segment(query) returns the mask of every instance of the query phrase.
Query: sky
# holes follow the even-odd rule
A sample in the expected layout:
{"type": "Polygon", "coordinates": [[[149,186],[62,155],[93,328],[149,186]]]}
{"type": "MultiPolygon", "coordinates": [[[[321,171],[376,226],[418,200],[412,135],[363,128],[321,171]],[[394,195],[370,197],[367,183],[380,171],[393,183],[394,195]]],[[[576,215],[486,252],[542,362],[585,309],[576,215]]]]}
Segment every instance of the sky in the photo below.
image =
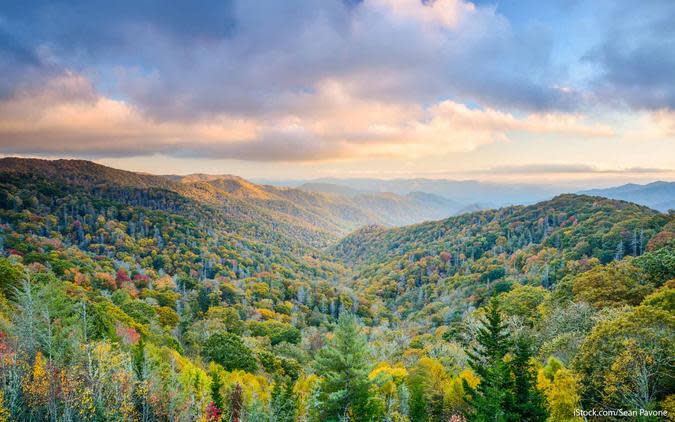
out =
{"type": "Polygon", "coordinates": [[[0,11],[0,155],[89,159],[118,168],[162,174],[226,173],[267,180],[327,177],[440,178],[596,185],[633,181],[675,180],[675,3],[671,0],[613,1],[541,0],[205,0],[201,1],[101,0],[3,0],[0,11]]]}

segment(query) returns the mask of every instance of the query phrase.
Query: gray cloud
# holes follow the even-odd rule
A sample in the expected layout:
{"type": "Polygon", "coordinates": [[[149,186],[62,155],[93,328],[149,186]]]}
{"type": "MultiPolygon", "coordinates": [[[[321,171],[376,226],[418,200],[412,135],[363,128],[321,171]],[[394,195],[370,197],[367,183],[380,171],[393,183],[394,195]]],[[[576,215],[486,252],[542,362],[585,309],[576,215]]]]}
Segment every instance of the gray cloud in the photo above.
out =
{"type": "Polygon", "coordinates": [[[609,15],[604,25],[607,30],[603,41],[586,55],[585,59],[599,67],[599,72],[593,83],[598,96],[637,108],[652,109],[675,109],[675,2],[667,0],[646,0],[638,2],[621,2],[609,15]]]}
{"type": "MultiPolygon", "coordinates": [[[[574,58],[559,59],[559,47],[567,42],[547,21],[524,23],[516,17],[499,14],[499,7],[449,0],[396,2],[396,8],[384,0],[221,0],[162,2],[151,0],[62,0],[58,1],[8,0],[0,4],[0,73],[0,150],[7,153],[68,152],[98,157],[164,153],[175,156],[234,158],[265,161],[318,160],[354,155],[357,143],[373,155],[384,155],[387,140],[401,156],[421,150],[466,150],[507,137],[507,131],[521,130],[539,135],[562,131],[566,136],[587,137],[594,120],[565,123],[564,112],[573,119],[606,101],[610,108],[671,109],[675,107],[675,54],[674,3],[654,0],[634,5],[625,2],[597,7],[606,17],[594,33],[598,38],[583,60],[595,67],[591,75],[580,79],[569,67],[574,58]],[[469,106],[441,119],[430,111],[445,100],[469,106]],[[91,84],[54,85],[53,80],[76,80],[75,74],[91,84]],[[21,107],[47,88],[56,93],[21,107]],[[252,134],[241,128],[240,120],[256,126],[252,134]],[[70,115],[50,102],[63,101],[70,115]],[[219,138],[210,125],[227,134],[219,138]],[[84,102],[99,114],[88,114],[84,102]],[[67,125],[82,116],[80,126],[67,125]],[[478,116],[470,116],[471,110],[486,111],[478,116]],[[284,130],[295,125],[303,130],[284,130]]],[[[558,168],[556,172],[574,172],[574,168],[558,168]]],[[[576,172],[600,171],[580,168],[576,172]]]]}
{"type": "MultiPolygon", "coordinates": [[[[0,66],[5,76],[0,84],[0,94],[8,95],[12,88],[35,80],[40,72],[52,74],[58,69],[92,73],[99,81],[96,85],[118,97],[128,99],[151,116],[163,119],[189,119],[203,115],[222,113],[253,115],[277,112],[281,106],[293,109],[287,98],[314,90],[319,82],[328,78],[347,80],[356,95],[388,101],[410,101],[426,104],[447,98],[490,106],[527,110],[569,110],[584,107],[588,98],[612,98],[616,101],[643,108],[674,108],[675,90],[671,75],[675,73],[675,6],[672,1],[619,2],[616,7],[597,7],[609,16],[599,44],[584,56],[600,70],[592,79],[592,93],[573,88],[575,81],[564,63],[559,63],[552,57],[556,45],[562,43],[545,24],[514,25],[489,4],[465,13],[455,27],[434,33],[430,23],[392,18],[383,7],[374,7],[372,1],[316,0],[261,1],[223,0],[163,2],[149,0],[133,1],[65,0],[61,1],[9,0],[0,5],[0,66]]],[[[426,2],[428,9],[442,2],[426,2]]]]}
{"type": "MultiPolygon", "coordinates": [[[[480,8],[462,17],[457,27],[434,32],[430,23],[393,18],[383,7],[374,7],[371,2],[300,0],[173,2],[171,6],[147,0],[139,2],[124,1],[114,2],[74,0],[57,2],[8,1],[0,9],[8,30],[33,53],[41,48],[48,50],[54,65],[76,71],[92,71],[104,80],[104,88],[131,100],[146,112],[158,118],[176,119],[223,112],[246,115],[275,112],[288,96],[313,90],[318,82],[329,78],[349,80],[351,89],[359,95],[384,100],[430,102],[443,98],[453,98],[496,106],[511,106],[527,110],[571,108],[577,99],[575,95],[554,89],[562,71],[552,65],[550,56],[552,41],[545,27],[517,31],[490,7],[480,8]]],[[[441,2],[429,2],[426,7],[430,8],[441,2]]]]}

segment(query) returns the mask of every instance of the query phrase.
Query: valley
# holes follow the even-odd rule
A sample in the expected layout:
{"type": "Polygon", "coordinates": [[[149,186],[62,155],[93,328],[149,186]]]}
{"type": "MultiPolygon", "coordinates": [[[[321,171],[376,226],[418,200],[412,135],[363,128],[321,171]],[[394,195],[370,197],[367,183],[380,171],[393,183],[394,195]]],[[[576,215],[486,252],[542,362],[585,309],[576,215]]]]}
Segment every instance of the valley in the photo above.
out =
{"type": "Polygon", "coordinates": [[[574,420],[572,409],[604,406],[673,409],[675,249],[675,216],[630,202],[587,195],[563,194],[540,202],[456,214],[469,204],[427,192],[375,192],[325,183],[307,184],[294,188],[256,184],[232,175],[155,176],[118,170],[86,161],[0,158],[0,414],[21,420],[86,420],[77,415],[93,415],[92,420],[268,420],[283,421],[354,420],[421,421],[476,420],[500,399],[514,421],[528,413],[536,420],[574,420]],[[635,381],[646,373],[648,393],[635,381]],[[504,394],[495,396],[489,387],[502,384],[504,394]]]}

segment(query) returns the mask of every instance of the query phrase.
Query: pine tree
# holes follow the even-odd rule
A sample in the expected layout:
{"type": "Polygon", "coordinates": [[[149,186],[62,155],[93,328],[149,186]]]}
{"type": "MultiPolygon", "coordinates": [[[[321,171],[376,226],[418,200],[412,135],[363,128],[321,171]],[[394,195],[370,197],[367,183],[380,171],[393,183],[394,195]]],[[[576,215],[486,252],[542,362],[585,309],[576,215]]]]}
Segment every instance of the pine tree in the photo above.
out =
{"type": "Polygon", "coordinates": [[[211,393],[212,401],[214,405],[221,413],[224,408],[224,404],[222,394],[221,395],[222,381],[219,372],[216,370],[214,370],[211,375],[212,380],[211,385],[211,393]]]}
{"type": "Polygon", "coordinates": [[[462,382],[471,399],[472,411],[467,415],[470,421],[480,422],[484,421],[503,422],[509,421],[507,410],[513,406],[514,397],[511,388],[511,371],[504,359],[509,349],[510,342],[508,333],[499,313],[499,304],[494,297],[486,309],[486,314],[482,321],[482,325],[478,330],[476,339],[478,343],[468,354],[470,366],[479,378],[480,382],[476,388],[472,388],[466,381],[462,382]]]}
{"type": "Polygon", "coordinates": [[[529,340],[523,336],[519,338],[516,342],[512,358],[509,364],[513,373],[513,393],[514,397],[513,406],[509,411],[511,420],[526,422],[545,421],[548,415],[545,406],[545,402],[543,394],[536,387],[536,377],[530,361],[532,357],[531,344],[529,340]]]}
{"type": "Polygon", "coordinates": [[[293,384],[289,377],[284,381],[276,380],[273,388],[271,397],[270,422],[294,422],[297,411],[297,402],[295,394],[293,391],[293,384]]]}
{"type": "Polygon", "coordinates": [[[359,324],[353,315],[343,314],[339,318],[337,327],[329,344],[319,352],[316,363],[317,372],[321,374],[323,378],[320,388],[320,400],[322,404],[322,421],[337,421],[356,416],[361,421],[373,420],[377,418],[378,410],[371,399],[370,384],[368,377],[369,369],[367,343],[359,324]]]}

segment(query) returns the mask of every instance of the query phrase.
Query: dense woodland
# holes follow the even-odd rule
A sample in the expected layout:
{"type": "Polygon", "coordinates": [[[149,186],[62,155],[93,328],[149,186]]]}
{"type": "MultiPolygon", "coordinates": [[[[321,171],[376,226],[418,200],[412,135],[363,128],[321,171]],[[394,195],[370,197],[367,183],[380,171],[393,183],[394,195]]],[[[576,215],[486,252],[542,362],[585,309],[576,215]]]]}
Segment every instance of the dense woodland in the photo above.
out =
{"type": "MultiPolygon", "coordinates": [[[[470,213],[438,221],[397,228],[367,225],[345,236],[346,232],[369,221],[359,209],[318,194],[267,189],[238,179],[181,180],[123,172],[85,162],[0,160],[0,421],[412,421],[583,421],[575,409],[665,412],[675,418],[675,213],[665,214],[631,203],[588,196],[564,195],[537,204],[470,213]]],[[[664,417],[637,414],[631,420],[660,420],[664,417]]]]}

